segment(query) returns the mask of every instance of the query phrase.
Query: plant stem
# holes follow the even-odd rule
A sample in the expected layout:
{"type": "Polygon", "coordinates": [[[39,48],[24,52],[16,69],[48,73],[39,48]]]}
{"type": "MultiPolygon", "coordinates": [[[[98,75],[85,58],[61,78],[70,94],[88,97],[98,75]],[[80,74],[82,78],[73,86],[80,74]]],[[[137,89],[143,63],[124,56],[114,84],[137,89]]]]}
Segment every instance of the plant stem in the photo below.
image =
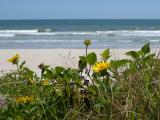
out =
{"type": "Polygon", "coordinates": [[[17,62],[16,66],[19,72],[19,70],[20,70],[17,62]]]}
{"type": "Polygon", "coordinates": [[[86,44],[86,55],[87,57],[88,46],[86,44]]]}
{"type": "Polygon", "coordinates": [[[88,76],[91,80],[93,85],[94,85],[94,82],[90,75],[91,68],[91,64],[89,67],[89,70],[87,74],[88,76]]]}

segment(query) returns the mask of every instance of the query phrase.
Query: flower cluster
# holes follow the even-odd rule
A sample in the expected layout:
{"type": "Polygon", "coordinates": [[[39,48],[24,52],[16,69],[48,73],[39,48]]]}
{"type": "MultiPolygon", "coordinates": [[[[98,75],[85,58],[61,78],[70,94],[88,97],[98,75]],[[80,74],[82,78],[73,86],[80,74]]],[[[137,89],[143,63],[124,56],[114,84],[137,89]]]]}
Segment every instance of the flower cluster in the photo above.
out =
{"type": "Polygon", "coordinates": [[[97,62],[93,67],[93,71],[96,72],[100,72],[110,67],[110,63],[109,62],[105,62],[104,61],[100,62],[97,62]]]}
{"type": "Polygon", "coordinates": [[[23,96],[16,98],[16,103],[27,103],[33,101],[33,96],[23,96]]]}
{"type": "Polygon", "coordinates": [[[11,62],[13,64],[18,64],[20,58],[19,54],[14,55],[11,59],[10,57],[8,60],[8,62],[11,62]]]}

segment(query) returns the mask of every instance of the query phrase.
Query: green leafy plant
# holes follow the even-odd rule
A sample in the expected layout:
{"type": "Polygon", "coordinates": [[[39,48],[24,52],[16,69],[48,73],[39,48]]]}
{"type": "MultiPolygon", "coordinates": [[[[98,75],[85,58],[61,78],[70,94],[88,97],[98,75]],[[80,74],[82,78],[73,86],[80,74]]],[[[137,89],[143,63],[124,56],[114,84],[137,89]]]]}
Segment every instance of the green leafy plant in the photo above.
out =
{"type": "Polygon", "coordinates": [[[76,68],[65,68],[61,66],[52,67],[43,63],[39,65],[42,74],[39,76],[32,70],[25,66],[26,61],[20,63],[20,55],[18,54],[9,59],[10,62],[17,67],[17,70],[12,70],[8,72],[1,72],[0,81],[0,120],[13,119],[21,120],[32,119],[57,120],[73,120],[77,119],[88,120],[86,119],[95,120],[122,120],[138,120],[142,119],[149,120],[158,120],[160,117],[160,79],[160,63],[159,56],[156,57],[154,53],[151,54],[150,43],[145,44],[139,51],[129,51],[125,54],[131,57],[131,59],[112,60],[109,49],[104,50],[100,56],[101,57],[100,61],[97,60],[97,56],[95,52],[89,53],[87,51],[89,45],[91,45],[91,40],[85,40],[84,43],[86,47],[86,56],[79,56],[78,67],[76,68]]]}

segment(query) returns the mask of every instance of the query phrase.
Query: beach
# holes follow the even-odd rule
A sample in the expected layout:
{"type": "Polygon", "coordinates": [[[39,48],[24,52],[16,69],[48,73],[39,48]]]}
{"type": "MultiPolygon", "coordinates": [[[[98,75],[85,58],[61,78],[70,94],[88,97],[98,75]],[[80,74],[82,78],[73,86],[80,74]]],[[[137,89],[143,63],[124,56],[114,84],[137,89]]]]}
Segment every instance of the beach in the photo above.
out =
{"type": "MultiPolygon", "coordinates": [[[[5,49],[4,50],[0,50],[0,57],[1,55],[0,66],[1,64],[0,70],[8,70],[17,68],[14,66],[10,63],[8,63],[7,59],[18,53],[20,55],[21,59],[21,61],[25,60],[27,62],[26,65],[30,68],[36,71],[39,71],[38,66],[41,63],[47,64],[53,66],[53,67],[56,66],[73,67],[76,68],[78,62],[79,56],[85,55],[85,49],[7,49],[9,50],[5,49]]],[[[111,50],[112,54],[112,58],[116,59],[120,58],[124,58],[125,56],[124,54],[127,50],[128,49],[120,50],[113,49],[111,50]]],[[[103,49],[89,49],[88,52],[96,52],[97,54],[98,55],[103,52],[103,49]]]]}
{"type": "MultiPolygon", "coordinates": [[[[18,53],[19,54],[21,58],[20,60],[21,62],[25,60],[26,62],[26,66],[35,71],[39,73],[40,71],[38,67],[39,64],[43,63],[49,65],[53,66],[51,67],[59,66],[77,68],[78,66],[79,55],[80,56],[85,55],[85,49],[2,49],[4,50],[0,50],[0,66],[1,64],[0,70],[12,70],[16,69],[16,66],[13,65],[7,61],[7,59],[18,53]]],[[[138,50],[136,49],[110,49],[111,55],[110,61],[112,59],[116,60],[126,58],[128,57],[124,54],[128,51],[131,50],[138,50]]],[[[100,59],[100,54],[106,49],[88,49],[88,52],[94,52],[97,54],[99,61],[100,59]]],[[[153,49],[152,51],[157,53],[158,54],[159,49],[153,49]]]]}
{"type": "Polygon", "coordinates": [[[88,20],[83,20],[78,20],[1,20],[0,23],[0,70],[5,70],[16,69],[12,64],[7,62],[7,59],[11,57],[17,53],[19,53],[21,57],[21,61],[25,60],[28,67],[36,71],[40,71],[37,66],[41,63],[47,64],[53,66],[57,66],[72,67],[76,68],[78,64],[79,55],[80,56],[85,54],[85,47],[83,43],[84,39],[91,39],[92,43],[89,47],[89,52],[95,52],[99,55],[105,48],[110,48],[112,59],[117,59],[126,58],[125,53],[130,50],[136,50],[140,48],[145,44],[149,42],[152,49],[156,50],[160,48],[160,20],[137,20],[131,19],[123,20],[119,19],[115,20],[107,20],[103,19],[97,20],[92,19],[88,20]]]}
{"type": "Polygon", "coordinates": [[[0,17],[0,120],[25,120],[29,119],[46,120],[133,120],[160,120],[160,18],[159,14],[160,10],[160,1],[143,0],[125,1],[104,0],[100,1],[96,0],[89,1],[83,0],[76,1],[58,0],[0,0],[0,17]]]}

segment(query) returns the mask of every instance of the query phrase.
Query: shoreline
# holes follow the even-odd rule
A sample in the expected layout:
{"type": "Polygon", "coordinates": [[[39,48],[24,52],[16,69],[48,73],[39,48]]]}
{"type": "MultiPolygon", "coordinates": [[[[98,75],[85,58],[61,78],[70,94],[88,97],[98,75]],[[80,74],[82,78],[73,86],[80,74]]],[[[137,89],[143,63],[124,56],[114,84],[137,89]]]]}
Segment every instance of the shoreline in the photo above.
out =
{"type": "MultiPolygon", "coordinates": [[[[78,64],[79,56],[85,55],[85,49],[1,49],[0,52],[0,71],[6,70],[6,71],[10,70],[14,70],[16,67],[10,63],[7,62],[7,59],[11,57],[17,53],[19,53],[21,58],[20,61],[26,61],[26,66],[30,68],[32,70],[38,73],[40,72],[38,65],[42,63],[49,65],[53,66],[51,67],[60,66],[77,68],[78,64]]],[[[118,60],[118,59],[129,58],[124,54],[128,51],[133,50],[140,50],[138,49],[110,49],[111,55],[111,59],[118,60]]],[[[99,60],[100,56],[100,54],[106,49],[88,49],[88,53],[93,52],[95,52],[97,55],[99,60]]],[[[160,49],[151,49],[151,51],[156,53],[157,55],[160,50],[160,49]]]]}

